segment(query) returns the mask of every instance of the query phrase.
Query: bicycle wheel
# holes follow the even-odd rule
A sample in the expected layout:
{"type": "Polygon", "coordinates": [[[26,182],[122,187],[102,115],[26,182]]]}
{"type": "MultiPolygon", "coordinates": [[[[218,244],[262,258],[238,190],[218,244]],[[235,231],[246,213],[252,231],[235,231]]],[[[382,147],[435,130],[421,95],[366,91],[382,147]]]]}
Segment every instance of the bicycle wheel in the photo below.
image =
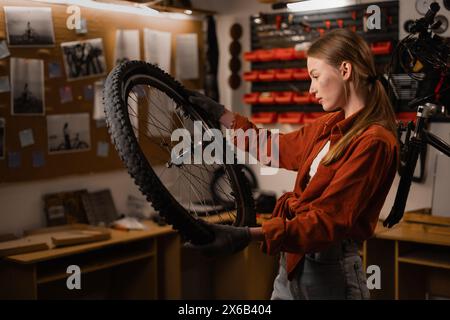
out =
{"type": "MultiPolygon", "coordinates": [[[[220,168],[215,171],[212,179],[210,189],[213,197],[215,201],[225,207],[229,207],[233,208],[234,204],[228,198],[223,196],[223,192],[222,191],[229,187],[227,181],[227,177],[224,168],[220,168]]],[[[247,166],[243,165],[241,170],[244,176],[247,181],[252,192],[258,188],[258,182],[256,177],[252,170],[247,166]]]]}
{"type": "MultiPolygon", "coordinates": [[[[203,130],[207,131],[217,127],[201,110],[188,102],[189,92],[178,82],[158,67],[141,61],[130,61],[115,67],[107,77],[104,90],[104,101],[107,126],[113,142],[118,153],[136,184],[152,205],[183,237],[195,243],[206,243],[213,240],[213,235],[196,220],[202,215],[215,215],[221,220],[226,220],[237,226],[254,225],[256,221],[251,191],[239,165],[211,164],[173,164],[171,156],[174,145],[171,138],[174,129],[186,129],[192,136],[195,126],[194,121],[199,121],[203,130]],[[235,204],[232,210],[215,203],[209,188],[213,173],[221,166],[226,172],[230,193],[223,191],[223,195],[235,204]]],[[[194,140],[190,145],[191,157],[195,156],[195,148],[199,147],[194,140]]],[[[201,149],[205,147],[202,142],[201,149]]]]}

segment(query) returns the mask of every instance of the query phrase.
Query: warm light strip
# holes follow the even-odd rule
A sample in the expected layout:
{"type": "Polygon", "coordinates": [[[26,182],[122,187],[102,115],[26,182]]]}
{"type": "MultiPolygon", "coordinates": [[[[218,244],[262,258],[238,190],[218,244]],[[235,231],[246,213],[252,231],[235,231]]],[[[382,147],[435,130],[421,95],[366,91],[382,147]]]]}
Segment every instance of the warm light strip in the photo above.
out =
{"type": "Polygon", "coordinates": [[[292,3],[287,3],[287,8],[291,11],[305,11],[318,10],[335,8],[348,6],[356,4],[356,0],[325,0],[327,1],[319,0],[309,0],[307,1],[298,2],[292,3]]]}
{"type": "Polygon", "coordinates": [[[148,16],[164,18],[176,19],[189,20],[193,20],[192,16],[188,15],[173,13],[162,13],[156,10],[141,4],[129,5],[124,5],[112,3],[99,2],[91,0],[33,0],[31,1],[42,3],[68,5],[66,6],[74,5],[82,7],[95,9],[102,10],[106,10],[116,12],[125,13],[148,16]]]}

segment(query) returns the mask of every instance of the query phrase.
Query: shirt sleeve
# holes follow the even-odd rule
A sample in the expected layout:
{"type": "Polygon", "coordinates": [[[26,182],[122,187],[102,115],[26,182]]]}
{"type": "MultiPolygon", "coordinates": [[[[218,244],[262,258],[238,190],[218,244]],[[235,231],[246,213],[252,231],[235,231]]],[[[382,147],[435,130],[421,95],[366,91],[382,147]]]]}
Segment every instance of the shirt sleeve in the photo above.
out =
{"type": "Polygon", "coordinates": [[[306,125],[300,129],[286,134],[280,133],[278,135],[278,143],[272,140],[275,135],[271,134],[270,130],[267,130],[267,143],[261,144],[259,139],[257,139],[258,135],[263,132],[258,127],[247,119],[247,118],[235,113],[235,119],[233,123],[232,128],[235,132],[233,143],[239,147],[242,150],[249,152],[252,145],[249,138],[245,137],[245,144],[239,146],[236,134],[237,130],[241,129],[245,132],[250,129],[255,129],[255,135],[253,135],[253,144],[256,148],[252,154],[252,156],[256,154],[256,158],[264,164],[289,170],[297,171],[299,167],[299,158],[304,152],[306,147],[307,141],[309,141],[308,135],[311,135],[314,127],[312,124],[306,125]],[[263,148],[263,153],[267,154],[268,159],[271,159],[274,152],[278,152],[278,165],[272,161],[266,162],[259,158],[261,148],[263,148]]]}
{"type": "Polygon", "coordinates": [[[265,239],[261,248],[269,254],[275,254],[281,251],[296,253],[306,253],[319,251],[335,241],[345,238],[366,206],[370,205],[371,199],[377,191],[385,184],[391,185],[397,168],[397,153],[395,147],[390,147],[385,141],[377,139],[366,139],[369,141],[361,141],[352,154],[336,172],[328,187],[324,191],[320,197],[306,204],[297,205],[291,202],[289,210],[294,214],[294,218],[290,220],[276,217],[264,223],[262,227],[265,239]]]}

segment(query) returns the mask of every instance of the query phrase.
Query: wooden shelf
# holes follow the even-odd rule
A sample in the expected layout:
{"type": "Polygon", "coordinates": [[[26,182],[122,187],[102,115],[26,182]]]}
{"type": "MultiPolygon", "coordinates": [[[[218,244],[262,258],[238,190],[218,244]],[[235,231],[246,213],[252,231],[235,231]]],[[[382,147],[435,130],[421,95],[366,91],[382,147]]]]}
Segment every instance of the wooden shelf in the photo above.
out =
{"type": "Polygon", "coordinates": [[[418,251],[411,253],[402,255],[398,257],[398,261],[404,263],[414,264],[419,265],[433,267],[446,269],[450,269],[450,255],[442,252],[424,251],[418,251]]]}
{"type": "MultiPolygon", "coordinates": [[[[91,273],[91,272],[103,270],[111,268],[117,266],[148,258],[156,256],[152,251],[148,253],[144,253],[137,255],[131,255],[128,257],[123,257],[112,259],[109,261],[103,261],[79,266],[83,274],[91,273]]],[[[68,275],[65,270],[63,270],[56,273],[52,273],[42,274],[37,278],[37,284],[42,284],[50,282],[67,278],[68,275]]]]}

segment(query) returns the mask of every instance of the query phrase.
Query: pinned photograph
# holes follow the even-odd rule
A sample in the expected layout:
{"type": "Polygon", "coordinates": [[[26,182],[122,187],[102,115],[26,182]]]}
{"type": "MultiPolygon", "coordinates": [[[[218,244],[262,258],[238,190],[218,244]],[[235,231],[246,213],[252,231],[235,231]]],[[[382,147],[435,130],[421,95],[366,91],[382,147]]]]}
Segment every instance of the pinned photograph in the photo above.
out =
{"type": "Polygon", "coordinates": [[[21,154],[18,152],[8,152],[8,167],[11,168],[19,168],[21,165],[21,154]]]}
{"type": "Polygon", "coordinates": [[[68,80],[75,80],[105,75],[106,73],[106,64],[102,40],[101,38],[82,41],[76,41],[61,43],[61,48],[62,48],[65,72],[68,80]]]}
{"type": "Polygon", "coordinates": [[[114,60],[116,65],[125,62],[135,60],[140,60],[140,51],[139,34],[139,30],[116,30],[116,37],[115,56],[114,60]]]}
{"type": "Polygon", "coordinates": [[[5,40],[1,40],[0,43],[0,59],[6,58],[6,57],[10,56],[10,53],[7,45],[5,40]]]}
{"type": "Polygon", "coordinates": [[[91,143],[90,136],[90,130],[89,113],[79,113],[77,114],[68,114],[47,116],[47,130],[48,148],[49,154],[53,154],[71,152],[78,152],[90,150],[91,143]]]}
{"type": "Polygon", "coordinates": [[[4,7],[7,37],[9,46],[14,47],[37,47],[54,46],[55,42],[51,8],[45,7],[4,7]]]}
{"type": "Polygon", "coordinates": [[[32,167],[35,168],[39,168],[44,166],[45,164],[45,160],[44,153],[41,151],[33,151],[32,156],[32,167]]]}
{"type": "Polygon", "coordinates": [[[99,141],[97,145],[97,156],[100,157],[108,157],[109,149],[109,142],[99,141]]]}
{"type": "Polygon", "coordinates": [[[77,35],[83,35],[87,34],[88,30],[87,25],[87,20],[85,18],[81,18],[80,21],[80,28],[76,28],[75,30],[77,35]]]}
{"type": "Polygon", "coordinates": [[[8,76],[0,76],[0,93],[8,92],[10,91],[10,87],[9,78],[8,76]]]}
{"type": "Polygon", "coordinates": [[[11,64],[11,73],[10,77],[11,81],[11,107],[13,115],[44,115],[45,110],[44,105],[44,73],[43,60],[37,59],[33,59],[11,58],[10,62],[11,64]]]}
{"type": "Polygon", "coordinates": [[[57,78],[62,77],[62,72],[60,63],[56,62],[49,62],[48,66],[48,70],[49,78],[54,79],[52,78],[57,78]]]}
{"type": "Polygon", "coordinates": [[[87,101],[92,101],[94,98],[94,86],[90,84],[91,85],[88,85],[84,86],[83,91],[84,99],[87,101]]]}
{"type": "Polygon", "coordinates": [[[0,118],[0,159],[4,159],[5,157],[5,120],[4,118],[0,118]]]}
{"type": "Polygon", "coordinates": [[[62,104],[70,102],[74,101],[73,100],[72,90],[70,86],[64,86],[59,88],[60,97],[60,101],[62,104]]]}

